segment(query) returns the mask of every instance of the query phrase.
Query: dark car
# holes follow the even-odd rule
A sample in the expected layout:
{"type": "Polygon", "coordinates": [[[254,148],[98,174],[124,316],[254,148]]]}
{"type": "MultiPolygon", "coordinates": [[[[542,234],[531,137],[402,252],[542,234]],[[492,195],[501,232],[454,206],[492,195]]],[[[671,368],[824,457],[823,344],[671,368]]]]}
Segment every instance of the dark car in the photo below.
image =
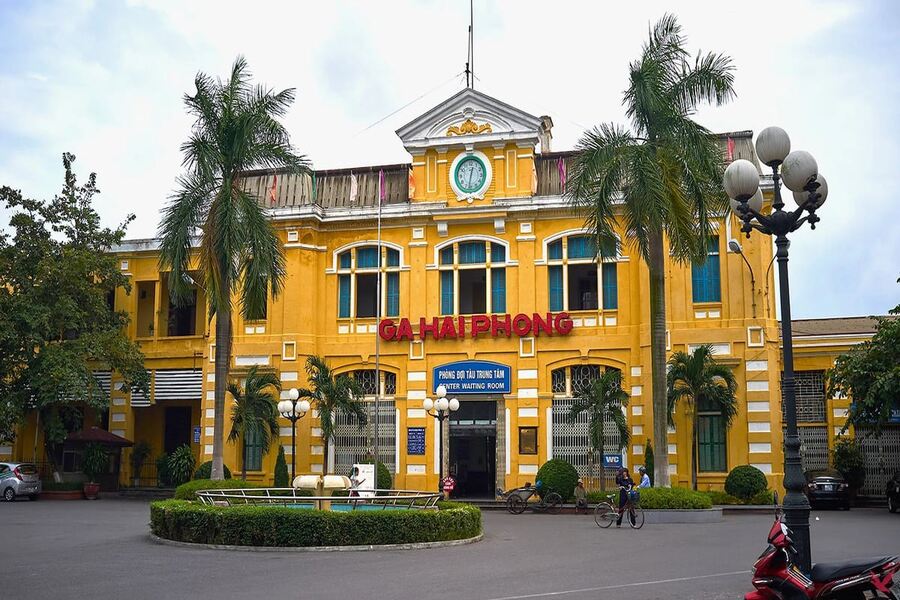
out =
{"type": "Polygon", "coordinates": [[[886,494],[888,505],[889,512],[896,513],[900,508],[900,471],[898,471],[886,485],[886,494]]]}
{"type": "Polygon", "coordinates": [[[845,479],[839,472],[829,469],[813,470],[805,472],[807,485],[806,494],[812,507],[829,506],[836,506],[848,511],[850,507],[850,500],[849,487],[845,479]]]}

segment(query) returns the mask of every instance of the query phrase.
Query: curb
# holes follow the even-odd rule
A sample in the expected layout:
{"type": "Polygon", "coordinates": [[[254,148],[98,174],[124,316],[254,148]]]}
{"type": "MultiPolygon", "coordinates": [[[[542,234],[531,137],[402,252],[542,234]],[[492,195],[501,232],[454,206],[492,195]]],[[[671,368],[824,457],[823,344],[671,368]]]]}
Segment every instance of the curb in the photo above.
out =
{"type": "Polygon", "coordinates": [[[198,549],[255,552],[346,552],[384,550],[416,550],[467,545],[483,540],[483,533],[471,538],[456,540],[399,544],[343,546],[297,547],[247,546],[193,543],[171,540],[159,537],[151,533],[149,537],[151,541],[159,544],[185,548],[198,549]]]}

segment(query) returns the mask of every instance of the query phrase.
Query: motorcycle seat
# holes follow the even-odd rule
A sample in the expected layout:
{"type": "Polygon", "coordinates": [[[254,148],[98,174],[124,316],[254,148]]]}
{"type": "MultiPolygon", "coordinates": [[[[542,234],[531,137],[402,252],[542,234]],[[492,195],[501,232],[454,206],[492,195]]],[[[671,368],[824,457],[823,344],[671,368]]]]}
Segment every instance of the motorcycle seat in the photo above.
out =
{"type": "Polygon", "coordinates": [[[892,560],[895,557],[887,556],[872,558],[874,557],[832,562],[817,563],[813,565],[811,572],[811,579],[815,582],[821,582],[837,580],[864,572],[868,570],[876,568],[892,560]]]}

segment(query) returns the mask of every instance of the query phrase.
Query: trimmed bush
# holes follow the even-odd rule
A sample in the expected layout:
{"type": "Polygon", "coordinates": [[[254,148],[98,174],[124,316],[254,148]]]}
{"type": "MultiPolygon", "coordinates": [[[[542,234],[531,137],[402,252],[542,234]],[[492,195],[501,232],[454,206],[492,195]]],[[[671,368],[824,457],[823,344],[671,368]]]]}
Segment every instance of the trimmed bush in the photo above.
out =
{"type": "Polygon", "coordinates": [[[757,494],[745,501],[732,495],[720,490],[710,490],[701,492],[708,496],[713,504],[722,506],[737,505],[768,505],[773,503],[773,490],[765,490],[757,494]]]}
{"type": "MultiPolygon", "coordinates": [[[[200,465],[194,473],[193,480],[207,480],[211,478],[212,461],[206,461],[200,465]]],[[[224,479],[228,480],[232,478],[232,474],[227,465],[223,464],[224,472],[224,479]]]]}
{"type": "Polygon", "coordinates": [[[774,501],[773,490],[765,490],[755,495],[747,501],[747,504],[752,505],[772,505],[774,501]]]}
{"type": "Polygon", "coordinates": [[[655,479],[654,471],[655,467],[655,457],[651,439],[646,439],[645,460],[645,468],[651,482],[651,487],[654,483],[655,479]]]}
{"type": "Polygon", "coordinates": [[[542,486],[538,489],[538,493],[542,499],[552,491],[558,492],[562,498],[564,502],[569,500],[573,495],[576,484],[577,486],[578,474],[574,466],[566,461],[559,459],[552,459],[542,465],[535,476],[535,481],[542,481],[542,486]]]}
{"type": "Polygon", "coordinates": [[[193,543],[275,547],[361,545],[376,545],[444,541],[471,538],[481,533],[481,511],[470,505],[454,503],[439,503],[439,509],[334,512],[271,506],[252,506],[217,507],[179,500],[154,501],[150,508],[152,533],[162,538],[193,543]]]}
{"type": "Polygon", "coordinates": [[[685,488],[649,488],[640,490],[640,506],[645,509],[708,509],[712,507],[712,503],[708,495],[685,488]]]}
{"type": "Polygon", "coordinates": [[[764,474],[758,469],[749,465],[744,465],[733,468],[725,480],[725,492],[740,499],[745,502],[767,489],[768,483],[764,474]]]}
{"type": "Polygon", "coordinates": [[[209,479],[195,479],[177,487],[173,498],[181,500],[196,500],[196,492],[201,490],[222,489],[237,489],[258,488],[263,487],[258,484],[237,479],[235,480],[218,480],[214,481],[209,479]]]}
{"type": "Polygon", "coordinates": [[[283,446],[279,446],[279,450],[276,461],[274,472],[274,487],[279,488],[286,488],[290,486],[289,475],[283,446]]]}

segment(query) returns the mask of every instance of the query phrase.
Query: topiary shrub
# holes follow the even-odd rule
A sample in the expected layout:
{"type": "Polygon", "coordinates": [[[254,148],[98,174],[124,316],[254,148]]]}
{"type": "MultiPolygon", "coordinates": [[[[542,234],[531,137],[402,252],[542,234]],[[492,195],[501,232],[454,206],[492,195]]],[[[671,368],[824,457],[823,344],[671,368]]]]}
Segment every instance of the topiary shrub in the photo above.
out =
{"type": "Polygon", "coordinates": [[[750,465],[742,465],[731,470],[726,479],[725,484],[725,492],[738,498],[745,502],[767,489],[768,483],[765,476],[762,471],[750,465]]]}
{"type": "Polygon", "coordinates": [[[274,487],[279,488],[286,488],[290,486],[288,470],[283,446],[279,446],[279,450],[276,461],[274,472],[274,487]]]}
{"type": "MultiPolygon", "coordinates": [[[[195,480],[201,480],[199,479],[207,480],[211,478],[212,461],[206,461],[200,465],[194,473],[193,478],[195,480]]],[[[223,464],[224,474],[224,479],[228,480],[232,478],[232,474],[227,465],[223,464]]]]}
{"type": "Polygon", "coordinates": [[[568,500],[573,496],[574,490],[578,480],[578,474],[574,466],[564,460],[558,459],[552,459],[541,466],[536,475],[536,481],[541,481],[542,485],[538,490],[538,494],[543,498],[552,491],[557,492],[562,498],[564,502],[568,500]]]}
{"type": "Polygon", "coordinates": [[[196,492],[201,490],[224,489],[239,489],[258,488],[263,487],[256,483],[248,482],[237,479],[233,480],[222,480],[196,479],[178,486],[175,491],[174,499],[183,500],[196,500],[196,492]]]}
{"type": "Polygon", "coordinates": [[[439,503],[439,510],[424,509],[340,512],[296,509],[287,507],[246,505],[229,507],[209,506],[178,500],[154,501],[150,508],[152,533],[162,538],[193,543],[275,547],[308,546],[376,545],[444,541],[472,538],[481,533],[481,511],[474,506],[455,503],[439,503]]]}
{"type": "Polygon", "coordinates": [[[192,451],[189,445],[182,445],[175,449],[169,456],[167,462],[169,478],[172,484],[177,485],[190,481],[196,466],[196,460],[192,451]]]}
{"type": "Polygon", "coordinates": [[[655,458],[651,439],[646,439],[645,460],[645,465],[646,471],[650,479],[651,487],[654,483],[655,458]]]}
{"type": "Polygon", "coordinates": [[[845,478],[850,489],[855,491],[862,487],[865,480],[865,456],[856,440],[847,438],[840,438],[836,441],[832,456],[832,463],[835,469],[845,478]]]}

